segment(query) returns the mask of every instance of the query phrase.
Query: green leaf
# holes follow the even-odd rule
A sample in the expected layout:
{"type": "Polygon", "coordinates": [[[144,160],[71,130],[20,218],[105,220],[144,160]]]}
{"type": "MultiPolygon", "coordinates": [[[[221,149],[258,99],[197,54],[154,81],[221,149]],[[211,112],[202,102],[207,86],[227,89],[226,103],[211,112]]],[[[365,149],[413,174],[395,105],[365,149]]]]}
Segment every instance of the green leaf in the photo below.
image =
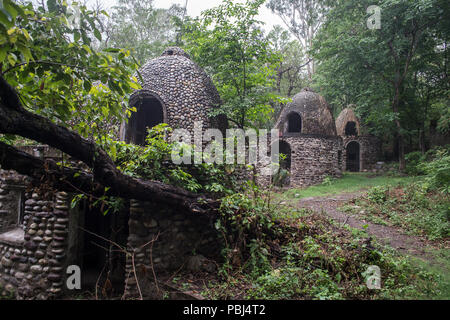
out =
{"type": "Polygon", "coordinates": [[[15,65],[17,61],[17,56],[13,53],[9,53],[8,56],[8,62],[9,62],[11,66],[15,66],[15,65]]]}
{"type": "Polygon", "coordinates": [[[6,29],[7,29],[11,28],[14,24],[12,19],[11,17],[6,10],[0,10],[0,23],[3,24],[6,29]]]}
{"type": "Polygon", "coordinates": [[[83,82],[83,87],[86,92],[89,93],[92,87],[92,83],[89,81],[87,80],[83,82]]]}
{"type": "Polygon", "coordinates": [[[2,46],[0,49],[0,63],[4,63],[4,61],[6,57],[7,53],[9,49],[9,47],[7,46],[2,46]]]}
{"type": "Polygon", "coordinates": [[[91,49],[88,45],[84,44],[82,46],[87,53],[92,54],[92,50],[91,49]]]}
{"type": "Polygon", "coordinates": [[[80,40],[81,36],[80,32],[78,30],[74,30],[74,42],[78,42],[80,40]]]}
{"type": "Polygon", "coordinates": [[[102,41],[102,36],[100,32],[96,27],[94,30],[94,34],[96,38],[100,41],[102,41]]]}
{"type": "Polygon", "coordinates": [[[16,5],[9,0],[4,0],[3,5],[4,7],[2,11],[5,12],[7,12],[10,17],[14,21],[18,14],[17,5],[16,5]]]}

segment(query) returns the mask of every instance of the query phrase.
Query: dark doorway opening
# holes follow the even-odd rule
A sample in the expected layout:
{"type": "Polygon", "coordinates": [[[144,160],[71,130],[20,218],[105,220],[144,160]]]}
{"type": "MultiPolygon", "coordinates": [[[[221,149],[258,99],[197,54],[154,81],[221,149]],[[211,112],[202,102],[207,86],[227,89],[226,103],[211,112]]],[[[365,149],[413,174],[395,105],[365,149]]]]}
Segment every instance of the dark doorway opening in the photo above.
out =
{"type": "Polygon", "coordinates": [[[126,249],[129,232],[128,223],[129,217],[129,213],[126,205],[119,212],[109,213],[104,215],[101,208],[94,206],[86,200],[81,204],[79,209],[82,213],[82,220],[78,222],[80,227],[78,241],[80,242],[78,248],[79,251],[77,265],[81,266],[81,282],[83,290],[97,290],[103,298],[108,298],[117,297],[123,294],[125,282],[126,264],[126,256],[113,242],[126,249]]]}
{"type": "Polygon", "coordinates": [[[146,144],[147,130],[152,128],[164,122],[164,111],[162,103],[155,97],[149,94],[140,96],[132,101],[131,105],[137,109],[137,112],[133,113],[129,120],[127,142],[143,146],[146,144]]]}
{"type": "Polygon", "coordinates": [[[279,141],[279,151],[280,155],[279,160],[280,170],[273,176],[272,183],[277,186],[282,187],[290,185],[291,159],[292,154],[290,145],[284,141],[279,141]]]}
{"type": "Polygon", "coordinates": [[[357,126],[355,122],[350,121],[350,122],[347,123],[345,129],[345,135],[348,136],[358,136],[357,126]]]}
{"type": "Polygon", "coordinates": [[[298,113],[294,112],[293,112],[288,115],[288,133],[301,133],[302,131],[302,121],[301,117],[298,113]]]}
{"type": "Polygon", "coordinates": [[[347,162],[347,171],[354,172],[360,172],[360,144],[357,142],[353,141],[348,144],[346,149],[347,155],[346,154],[347,162]]]}

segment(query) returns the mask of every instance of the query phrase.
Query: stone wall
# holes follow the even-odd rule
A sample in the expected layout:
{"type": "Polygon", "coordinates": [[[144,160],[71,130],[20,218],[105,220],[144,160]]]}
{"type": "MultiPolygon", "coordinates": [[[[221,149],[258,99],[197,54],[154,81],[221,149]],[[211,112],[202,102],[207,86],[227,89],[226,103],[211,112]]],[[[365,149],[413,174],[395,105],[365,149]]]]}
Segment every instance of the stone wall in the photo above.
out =
{"type": "MultiPolygon", "coordinates": [[[[0,234],[0,282],[1,294],[9,296],[13,295],[19,299],[45,299],[56,298],[62,293],[65,274],[66,260],[66,244],[68,225],[68,213],[67,194],[48,192],[40,194],[38,190],[27,190],[24,194],[23,202],[24,206],[23,218],[19,219],[20,212],[17,208],[9,211],[9,215],[15,223],[8,226],[8,230],[2,230],[0,234]]],[[[15,181],[15,188],[20,176],[13,172],[2,171],[2,190],[7,190],[10,181],[15,181]]],[[[18,204],[19,198],[12,196],[8,200],[14,199],[18,204]]],[[[2,206],[9,201],[0,200],[2,206]]]]}
{"type": "Polygon", "coordinates": [[[128,250],[134,253],[134,257],[128,256],[126,269],[125,294],[127,298],[139,298],[136,276],[139,281],[139,287],[142,291],[144,298],[154,298],[154,275],[158,279],[184,268],[192,268],[192,261],[198,261],[197,271],[202,270],[212,271],[215,267],[208,259],[219,259],[221,252],[221,242],[217,231],[214,226],[216,218],[187,213],[172,207],[155,206],[151,203],[131,200],[130,209],[128,250]]]}
{"type": "Polygon", "coordinates": [[[282,139],[291,146],[291,170],[290,187],[303,187],[321,183],[325,177],[340,177],[342,173],[341,168],[341,164],[339,161],[339,153],[342,149],[342,140],[338,137],[329,137],[309,136],[294,137],[285,137],[282,139]]]}
{"type": "MultiPolygon", "coordinates": [[[[289,187],[305,187],[322,183],[325,177],[342,177],[342,171],[343,162],[342,151],[342,139],[337,136],[326,136],[298,134],[285,134],[280,140],[288,143],[291,149],[291,163],[289,183],[289,187]]],[[[272,177],[261,175],[257,178],[260,185],[269,185],[272,177]]]]}
{"type": "Polygon", "coordinates": [[[368,136],[348,137],[343,137],[344,141],[343,164],[343,170],[346,171],[347,154],[345,148],[350,142],[355,141],[360,144],[360,171],[369,171],[375,169],[376,163],[380,160],[382,152],[381,148],[382,148],[381,142],[376,136],[368,136]]]}

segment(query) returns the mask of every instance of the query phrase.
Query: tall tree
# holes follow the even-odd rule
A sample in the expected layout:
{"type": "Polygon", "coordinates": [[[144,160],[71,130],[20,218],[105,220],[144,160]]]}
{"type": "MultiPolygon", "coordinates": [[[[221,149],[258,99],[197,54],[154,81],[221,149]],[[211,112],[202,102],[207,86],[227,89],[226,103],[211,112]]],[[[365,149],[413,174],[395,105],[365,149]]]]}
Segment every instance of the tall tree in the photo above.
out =
{"type": "Polygon", "coordinates": [[[408,106],[405,96],[408,80],[413,79],[416,71],[420,71],[421,65],[416,62],[443,44],[443,39],[436,36],[438,23],[443,16],[448,4],[440,0],[387,0],[379,1],[382,19],[380,29],[369,28],[367,22],[371,14],[367,14],[367,8],[372,5],[372,1],[339,0],[328,2],[332,9],[327,16],[327,20],[315,41],[315,56],[321,63],[318,78],[322,79],[319,85],[324,86],[330,84],[335,87],[342,86],[348,89],[334,94],[350,93],[352,102],[360,103],[365,99],[381,99],[370,107],[379,106],[378,110],[374,111],[368,110],[371,115],[380,114],[380,109],[386,110],[387,105],[391,113],[385,113],[384,120],[390,120],[395,126],[395,133],[397,137],[400,169],[405,169],[405,137],[407,133],[405,124],[408,120],[406,113],[408,106]],[[389,100],[389,106],[383,102],[389,100]]]}
{"type": "Polygon", "coordinates": [[[308,86],[308,75],[304,73],[307,64],[301,64],[305,59],[305,54],[300,43],[296,40],[292,40],[288,31],[284,30],[281,26],[276,26],[268,33],[268,39],[270,40],[275,51],[281,55],[280,63],[276,71],[276,89],[277,93],[286,97],[290,97],[304,87],[308,86]]]}
{"type": "Polygon", "coordinates": [[[154,7],[153,0],[118,0],[117,5],[113,7],[113,11],[106,30],[108,43],[106,45],[133,49],[134,55],[141,64],[161,54],[165,47],[175,42],[177,37],[177,31],[175,17],[179,18],[184,14],[185,10],[176,4],[167,10],[154,7]]]}
{"type": "Polygon", "coordinates": [[[308,76],[311,79],[315,71],[315,63],[309,52],[316,34],[322,24],[325,10],[325,7],[320,0],[270,0],[266,6],[269,8],[281,18],[286,26],[302,45],[303,49],[306,54],[306,61],[300,64],[307,63],[308,76]]]}
{"type": "Polygon", "coordinates": [[[259,9],[265,0],[249,0],[244,3],[236,3],[230,0],[225,0],[222,5],[203,12],[201,17],[189,23],[185,38],[188,49],[194,60],[209,72],[223,100],[222,108],[218,109],[217,113],[226,115],[231,122],[239,128],[250,127],[262,127],[274,113],[270,103],[279,98],[271,92],[279,57],[271,48],[270,44],[260,27],[261,23],[256,18],[259,9]]]}

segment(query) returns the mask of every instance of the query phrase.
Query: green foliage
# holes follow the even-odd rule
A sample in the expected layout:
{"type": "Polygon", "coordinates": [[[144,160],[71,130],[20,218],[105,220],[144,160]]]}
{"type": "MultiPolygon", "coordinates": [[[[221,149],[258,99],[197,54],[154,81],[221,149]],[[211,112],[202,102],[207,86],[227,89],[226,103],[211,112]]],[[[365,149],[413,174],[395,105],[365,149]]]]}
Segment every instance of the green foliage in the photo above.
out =
{"type": "Polygon", "coordinates": [[[165,48],[175,42],[176,30],[175,18],[179,20],[184,10],[177,5],[173,5],[169,10],[163,9],[155,8],[152,0],[120,0],[113,8],[111,17],[108,21],[108,41],[115,46],[130,49],[140,64],[144,64],[147,60],[159,56],[165,48]]]}
{"type": "MultiPolygon", "coordinates": [[[[148,130],[148,134],[146,138],[146,143],[145,147],[114,141],[110,139],[103,145],[104,149],[108,151],[120,170],[126,174],[135,177],[157,181],[178,186],[190,191],[207,194],[215,197],[222,196],[231,192],[236,188],[236,182],[233,176],[226,174],[225,167],[213,164],[185,165],[175,166],[171,159],[172,153],[177,144],[167,142],[169,134],[173,131],[165,124],[161,124],[148,130]]],[[[191,148],[192,152],[195,148],[191,148]]]]}
{"type": "Polygon", "coordinates": [[[355,105],[357,113],[365,124],[366,130],[379,136],[388,143],[392,143],[392,135],[397,134],[408,139],[415,144],[422,145],[431,120],[441,118],[440,124],[444,129],[448,120],[448,82],[446,75],[448,71],[448,23],[440,23],[448,19],[449,5],[448,1],[436,0],[384,0],[375,2],[368,0],[340,0],[336,1],[326,1],[330,8],[325,21],[314,41],[313,55],[320,63],[314,78],[314,87],[318,88],[333,108],[336,114],[350,104],[355,105]],[[370,16],[366,10],[370,5],[378,5],[381,10],[381,29],[370,30],[367,26],[367,22],[370,16]]]}
{"type": "Polygon", "coordinates": [[[329,176],[326,176],[323,181],[322,184],[324,186],[331,186],[333,184],[334,178],[329,176]]]}
{"type": "Polygon", "coordinates": [[[235,193],[221,199],[221,204],[220,208],[221,218],[217,221],[216,227],[222,234],[227,245],[224,251],[224,256],[226,260],[222,272],[225,277],[229,277],[233,267],[233,262],[247,260],[243,267],[250,274],[256,275],[270,266],[268,258],[268,251],[265,240],[269,234],[276,233],[274,226],[274,218],[273,213],[276,209],[270,200],[271,195],[269,191],[261,191],[254,183],[249,181],[243,193],[235,193]]]}
{"type": "Polygon", "coordinates": [[[322,23],[323,23],[327,8],[325,1],[317,0],[271,0],[267,2],[267,7],[271,9],[272,12],[280,16],[286,26],[292,35],[297,39],[301,49],[304,53],[303,58],[291,66],[295,69],[306,67],[308,79],[310,81],[312,76],[315,72],[316,67],[316,63],[311,55],[311,48],[315,37],[322,23]]]}
{"type": "Polygon", "coordinates": [[[399,227],[411,234],[425,236],[431,240],[446,239],[450,234],[450,213],[449,209],[450,201],[447,195],[437,192],[431,192],[426,183],[415,182],[404,187],[392,188],[378,187],[371,189],[365,197],[355,201],[350,205],[343,208],[346,211],[352,212],[362,218],[380,224],[390,225],[399,227]]]}
{"type": "Polygon", "coordinates": [[[429,299],[444,300],[448,300],[450,296],[450,250],[445,248],[441,249],[431,249],[427,252],[434,260],[423,260],[418,258],[412,259],[411,263],[419,266],[430,273],[435,274],[438,281],[438,294],[434,296],[430,296],[424,295],[423,298],[429,299]]]}
{"type": "Polygon", "coordinates": [[[56,123],[75,130],[85,137],[98,138],[117,129],[119,124],[129,113],[127,97],[134,89],[138,89],[137,79],[130,75],[137,67],[128,50],[109,48],[99,51],[94,48],[94,39],[101,40],[101,35],[98,28],[99,17],[96,13],[77,3],[70,6],[64,1],[58,0],[47,1],[47,8],[30,3],[18,5],[9,0],[3,0],[4,7],[0,18],[0,55],[1,75],[18,90],[23,104],[31,111],[51,119],[56,123]]]}
{"type": "Polygon", "coordinates": [[[301,44],[298,40],[292,40],[289,32],[277,25],[269,33],[267,37],[273,46],[273,49],[281,55],[280,63],[276,71],[276,78],[275,89],[277,93],[285,97],[291,97],[305,87],[309,86],[309,82],[305,69],[305,63],[301,62],[308,60],[301,44]]]}
{"type": "Polygon", "coordinates": [[[387,200],[389,189],[388,187],[382,186],[378,186],[380,187],[375,187],[369,190],[369,191],[366,196],[369,201],[376,203],[383,203],[387,200]]]}
{"type": "Polygon", "coordinates": [[[353,230],[333,232],[332,222],[322,216],[311,214],[302,216],[298,225],[299,230],[297,234],[291,233],[283,227],[284,241],[278,238],[284,244],[281,251],[275,255],[283,257],[281,261],[277,259],[274,265],[252,281],[252,289],[248,292],[247,297],[253,299],[386,299],[405,298],[429,294],[433,295],[438,294],[436,276],[420,268],[411,266],[407,259],[396,256],[392,252],[383,250],[373,243],[369,246],[366,241],[367,234],[361,231],[353,233],[353,230]],[[382,271],[382,289],[378,291],[369,290],[366,285],[368,267],[373,265],[379,266],[382,271]]]}
{"type": "Polygon", "coordinates": [[[407,260],[383,249],[372,241],[367,241],[367,232],[349,228],[342,229],[327,217],[307,210],[298,211],[279,204],[273,204],[273,195],[261,192],[250,184],[246,194],[231,195],[225,198],[221,207],[222,217],[216,226],[222,231],[227,245],[224,255],[225,261],[220,271],[225,281],[222,285],[216,286],[215,299],[230,294],[229,290],[236,290],[240,286],[246,287],[244,296],[248,299],[387,299],[404,298],[438,294],[435,275],[420,268],[411,266],[407,260]],[[370,290],[365,286],[368,266],[378,265],[382,271],[382,290],[370,290]]]}
{"type": "Polygon", "coordinates": [[[426,181],[431,189],[436,189],[448,194],[450,193],[450,149],[447,147],[446,149],[436,150],[435,159],[429,163],[425,164],[424,170],[426,175],[426,181]]]}
{"type": "MultiPolygon", "coordinates": [[[[239,188],[235,177],[227,173],[224,166],[203,163],[199,165],[174,165],[171,159],[172,153],[177,144],[173,143],[168,143],[168,137],[173,130],[166,124],[160,124],[148,130],[145,146],[129,144],[122,141],[117,141],[110,137],[103,137],[99,144],[109,155],[113,160],[117,166],[124,174],[137,178],[162,182],[176,186],[192,192],[201,193],[214,198],[219,198],[233,193],[239,188]]],[[[124,204],[124,200],[120,198],[105,196],[95,198],[86,194],[78,194],[72,200],[72,209],[76,206],[83,200],[89,200],[92,206],[99,208],[105,215],[109,213],[115,213],[122,209],[124,204]]],[[[108,192],[109,188],[105,188],[105,194],[108,192]]],[[[195,148],[191,147],[192,153],[195,148]]]]}
{"type": "Polygon", "coordinates": [[[409,175],[421,175],[425,173],[422,166],[421,165],[424,160],[424,156],[421,152],[417,151],[418,152],[413,152],[406,155],[405,157],[406,163],[407,163],[405,172],[409,175]]]}
{"type": "Polygon", "coordinates": [[[233,124],[241,128],[248,127],[259,127],[267,123],[267,118],[273,117],[273,109],[270,104],[271,102],[285,101],[280,97],[271,93],[273,85],[275,70],[279,61],[279,57],[272,49],[260,26],[260,22],[255,19],[264,0],[249,0],[244,3],[236,3],[230,0],[225,0],[222,5],[203,12],[201,18],[193,20],[186,24],[184,38],[188,50],[195,61],[211,75],[223,101],[221,108],[216,110],[213,115],[226,115],[233,124]]]}
{"type": "Polygon", "coordinates": [[[277,172],[272,178],[272,182],[274,186],[283,187],[286,185],[286,181],[289,179],[290,173],[288,170],[281,168],[277,171],[277,172]]]}
{"type": "Polygon", "coordinates": [[[273,225],[271,214],[274,210],[273,204],[270,203],[270,191],[262,191],[252,182],[247,182],[247,187],[244,193],[236,193],[228,196],[222,199],[221,204],[220,211],[224,220],[222,225],[230,225],[241,237],[247,232],[251,232],[260,238],[264,237],[264,230],[269,230],[273,225]]]}
{"type": "Polygon", "coordinates": [[[326,180],[325,184],[318,185],[303,189],[299,189],[291,188],[278,197],[285,201],[294,201],[300,198],[306,198],[311,197],[332,195],[358,191],[376,186],[394,186],[407,183],[418,179],[414,177],[396,176],[390,176],[384,175],[376,176],[366,173],[344,173],[343,177],[339,179],[326,180]]]}
{"type": "Polygon", "coordinates": [[[438,147],[430,150],[426,153],[422,155],[420,152],[415,152],[411,153],[406,156],[407,162],[407,173],[414,175],[425,175],[424,183],[424,187],[433,190],[438,190],[447,194],[450,193],[450,146],[445,147],[438,147]]]}

